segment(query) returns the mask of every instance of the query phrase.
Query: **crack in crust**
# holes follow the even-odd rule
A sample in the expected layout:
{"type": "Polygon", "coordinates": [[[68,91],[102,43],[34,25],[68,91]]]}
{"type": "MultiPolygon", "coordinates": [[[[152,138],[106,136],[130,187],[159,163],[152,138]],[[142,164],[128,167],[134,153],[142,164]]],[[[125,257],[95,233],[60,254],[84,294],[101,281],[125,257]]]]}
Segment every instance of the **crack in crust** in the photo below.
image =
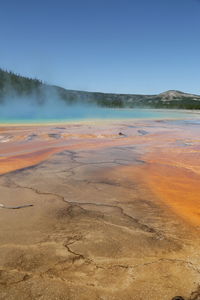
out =
{"type": "Polygon", "coordinates": [[[135,225],[140,229],[143,231],[155,234],[156,236],[157,234],[157,238],[161,238],[162,237],[161,233],[155,230],[154,228],[140,222],[139,219],[133,217],[125,212],[123,208],[119,206],[114,205],[102,204],[98,203],[82,202],[70,201],[65,199],[65,197],[56,193],[47,192],[43,192],[36,188],[24,186],[17,184],[12,180],[12,182],[10,179],[10,184],[17,188],[32,190],[34,192],[39,195],[44,195],[56,197],[60,199],[62,201],[70,205],[70,207],[75,206],[81,207],[86,205],[89,206],[104,207],[112,208],[117,209],[120,213],[122,215],[126,218],[127,218],[135,225]]]}

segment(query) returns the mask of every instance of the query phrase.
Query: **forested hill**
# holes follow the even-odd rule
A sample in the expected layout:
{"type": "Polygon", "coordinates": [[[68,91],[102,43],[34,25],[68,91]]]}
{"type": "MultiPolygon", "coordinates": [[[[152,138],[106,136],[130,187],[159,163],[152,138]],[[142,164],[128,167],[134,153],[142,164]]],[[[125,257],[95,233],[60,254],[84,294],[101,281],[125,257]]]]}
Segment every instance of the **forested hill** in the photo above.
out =
{"type": "Polygon", "coordinates": [[[78,102],[85,103],[93,103],[99,105],[99,106],[127,108],[141,107],[158,108],[170,108],[193,109],[200,109],[200,96],[172,90],[160,94],[154,95],[119,94],[109,93],[103,93],[69,90],[56,86],[48,85],[37,79],[33,79],[25,77],[0,69],[0,103],[3,103],[5,99],[12,98],[19,102],[19,97],[33,97],[37,103],[41,104],[49,97],[57,97],[70,104],[78,102]]]}

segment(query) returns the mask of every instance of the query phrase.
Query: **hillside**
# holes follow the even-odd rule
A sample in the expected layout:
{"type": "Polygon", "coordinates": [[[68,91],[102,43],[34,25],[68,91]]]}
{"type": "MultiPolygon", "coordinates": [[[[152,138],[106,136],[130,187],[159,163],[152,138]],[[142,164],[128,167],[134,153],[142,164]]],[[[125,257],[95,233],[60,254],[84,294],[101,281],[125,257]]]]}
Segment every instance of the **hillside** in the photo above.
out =
{"type": "Polygon", "coordinates": [[[200,96],[198,95],[189,94],[178,91],[172,90],[160,94],[154,95],[124,94],[104,93],[92,92],[69,90],[56,86],[48,85],[43,83],[39,80],[25,77],[0,69],[0,103],[3,103],[4,99],[9,97],[18,99],[20,97],[33,97],[37,103],[42,104],[49,96],[49,95],[57,97],[68,103],[85,102],[90,103],[94,103],[100,106],[113,107],[125,107],[130,108],[139,107],[162,108],[170,108],[193,109],[200,109],[200,96]]]}

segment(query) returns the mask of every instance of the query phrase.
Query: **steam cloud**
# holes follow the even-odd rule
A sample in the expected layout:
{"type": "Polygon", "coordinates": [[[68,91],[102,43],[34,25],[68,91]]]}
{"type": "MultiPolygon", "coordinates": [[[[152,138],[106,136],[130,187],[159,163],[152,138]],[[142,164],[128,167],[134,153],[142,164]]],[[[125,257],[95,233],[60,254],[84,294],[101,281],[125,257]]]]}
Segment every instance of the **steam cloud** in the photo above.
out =
{"type": "Polygon", "coordinates": [[[13,92],[6,96],[0,104],[0,120],[37,120],[51,120],[60,119],[64,120],[77,119],[91,118],[104,116],[108,115],[108,109],[98,107],[94,104],[85,102],[77,101],[75,103],[71,104],[64,100],[59,97],[55,90],[51,89],[50,91],[46,90],[43,96],[43,100],[39,99],[37,95],[19,96],[13,92]]]}
{"type": "Polygon", "coordinates": [[[152,109],[115,109],[100,107],[93,103],[82,100],[72,102],[61,99],[55,89],[46,89],[44,92],[42,97],[38,97],[38,95],[34,94],[27,96],[18,96],[14,91],[5,97],[0,102],[0,122],[20,122],[27,121],[27,122],[58,121],[76,120],[102,118],[108,119],[135,118],[167,118],[171,117],[173,118],[188,117],[187,113],[175,111],[156,111],[152,109]]]}

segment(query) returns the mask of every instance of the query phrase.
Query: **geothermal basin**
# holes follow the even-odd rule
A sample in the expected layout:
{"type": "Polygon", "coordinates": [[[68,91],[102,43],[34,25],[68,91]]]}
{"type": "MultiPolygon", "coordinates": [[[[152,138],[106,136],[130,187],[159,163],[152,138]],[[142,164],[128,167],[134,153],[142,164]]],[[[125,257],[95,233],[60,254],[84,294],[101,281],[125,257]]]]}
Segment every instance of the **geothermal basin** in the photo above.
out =
{"type": "Polygon", "coordinates": [[[198,119],[168,119],[135,119],[103,120],[85,122],[29,124],[10,124],[2,123],[0,127],[0,275],[0,299],[73,299],[78,300],[87,299],[124,300],[129,299],[170,300],[176,296],[181,296],[185,299],[200,299],[200,238],[200,204],[199,200],[200,190],[200,123],[198,119]]]}

